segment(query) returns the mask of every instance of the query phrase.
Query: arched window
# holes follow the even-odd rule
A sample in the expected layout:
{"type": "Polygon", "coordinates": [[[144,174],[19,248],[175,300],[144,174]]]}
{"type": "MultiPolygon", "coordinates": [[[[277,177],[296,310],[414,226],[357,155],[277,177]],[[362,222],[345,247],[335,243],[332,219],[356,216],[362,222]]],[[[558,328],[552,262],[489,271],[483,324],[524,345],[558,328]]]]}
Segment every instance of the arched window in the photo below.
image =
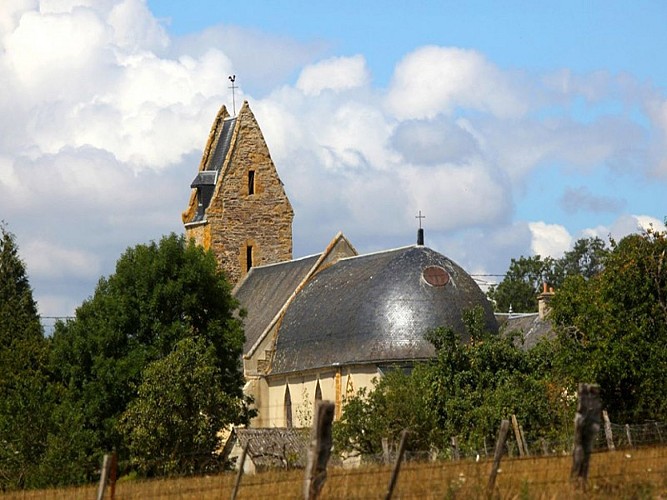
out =
{"type": "Polygon", "coordinates": [[[286,427],[290,428],[293,426],[292,415],[292,405],[290,392],[288,384],[286,386],[284,400],[285,424],[286,427]]]}
{"type": "Polygon", "coordinates": [[[319,379],[318,379],[315,390],[315,401],[319,401],[322,400],[322,393],[319,379]]]}

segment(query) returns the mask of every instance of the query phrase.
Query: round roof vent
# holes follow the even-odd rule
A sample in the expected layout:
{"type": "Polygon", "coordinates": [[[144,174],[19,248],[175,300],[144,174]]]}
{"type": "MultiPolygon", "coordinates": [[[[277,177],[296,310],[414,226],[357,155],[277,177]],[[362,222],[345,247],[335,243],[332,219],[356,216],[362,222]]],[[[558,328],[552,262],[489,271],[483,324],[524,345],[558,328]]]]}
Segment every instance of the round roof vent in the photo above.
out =
{"type": "Polygon", "coordinates": [[[437,287],[443,287],[448,283],[450,278],[449,275],[445,269],[439,266],[429,266],[424,269],[422,274],[424,279],[429,285],[437,287]]]}

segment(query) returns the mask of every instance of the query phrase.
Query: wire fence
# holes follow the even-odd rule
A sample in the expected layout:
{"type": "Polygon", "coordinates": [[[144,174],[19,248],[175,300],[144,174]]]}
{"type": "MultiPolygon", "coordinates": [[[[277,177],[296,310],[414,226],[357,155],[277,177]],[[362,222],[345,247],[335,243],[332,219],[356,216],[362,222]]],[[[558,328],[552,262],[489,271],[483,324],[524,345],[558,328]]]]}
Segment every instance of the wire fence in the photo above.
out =
{"type": "MultiPolygon", "coordinates": [[[[604,426],[596,436],[585,498],[625,497],[630,498],[665,498],[667,494],[667,424],[663,422],[649,422],[635,425],[611,424],[614,451],[610,451],[604,426]]],[[[489,495],[487,483],[492,465],[493,442],[484,449],[459,449],[457,454],[433,450],[426,452],[405,452],[394,498],[477,498],[489,495]]],[[[570,498],[585,494],[577,490],[570,480],[573,439],[558,441],[535,440],[527,442],[528,454],[520,457],[518,443],[510,433],[492,496],[499,498],[525,497],[538,498],[570,498]]],[[[208,472],[194,475],[186,468],[174,471],[166,478],[140,479],[124,472],[131,469],[130,462],[119,460],[120,476],[114,491],[115,499],[149,498],[229,498],[234,487],[237,472],[226,470],[223,460],[209,462],[208,472]]],[[[385,498],[397,450],[390,446],[387,453],[363,457],[329,466],[327,479],[321,498],[385,498]]],[[[303,497],[304,469],[287,466],[243,476],[237,498],[269,498],[273,500],[303,497]]],[[[17,492],[15,498],[92,498],[97,487],[17,492]]],[[[149,464],[156,471],[169,469],[169,459],[157,458],[149,464]]],[[[202,462],[212,457],[204,455],[192,455],[193,462],[202,462]]]]}

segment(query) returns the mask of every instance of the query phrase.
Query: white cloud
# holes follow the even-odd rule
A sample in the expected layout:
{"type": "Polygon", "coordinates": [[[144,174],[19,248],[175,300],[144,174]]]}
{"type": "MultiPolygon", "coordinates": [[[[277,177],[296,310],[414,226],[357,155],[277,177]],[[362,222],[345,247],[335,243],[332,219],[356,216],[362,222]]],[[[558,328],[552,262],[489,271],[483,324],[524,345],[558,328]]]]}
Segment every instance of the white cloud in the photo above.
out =
{"type": "Polygon", "coordinates": [[[370,74],[366,65],[365,59],[360,54],[352,57],[340,57],[328,59],[306,67],[302,71],[296,83],[296,88],[308,95],[317,95],[326,90],[330,90],[338,92],[364,86],[368,84],[370,79],[370,74]]]}
{"type": "MultiPolygon", "coordinates": [[[[93,292],[98,274],[108,274],[124,248],[182,229],[180,220],[213,118],[221,103],[231,104],[228,75],[237,73],[237,102],[249,98],[295,210],[295,256],[320,251],[338,230],[343,230],[361,252],[414,243],[417,210],[424,212],[427,243],[470,270],[505,271],[511,257],[535,253],[558,256],[572,244],[567,225],[515,221],[514,211],[544,167],[558,165],[563,172],[596,172],[636,179],[653,172],[667,172],[667,105],[663,90],[604,73],[531,75],[501,69],[477,50],[430,46],[417,48],[398,62],[388,88],[374,87],[365,56],[333,57],[326,41],[303,42],[246,28],[220,25],[183,37],[171,37],[142,0],[11,0],[0,7],[0,212],[20,241],[42,311],[71,313],[74,305],[93,292]],[[598,107],[584,119],[572,112],[572,103],[581,99],[598,107]],[[607,111],[619,102],[638,113],[607,111]]],[[[571,206],[584,204],[589,210],[626,210],[615,201],[618,195],[602,186],[568,193],[571,206]]],[[[616,234],[647,219],[626,214],[610,226],[588,230],[616,234]]],[[[633,194],[623,192],[630,213],[633,194]]]]}
{"type": "Polygon", "coordinates": [[[92,280],[98,278],[101,270],[101,263],[99,257],[83,250],[74,248],[68,248],[56,245],[51,241],[37,239],[29,242],[21,248],[21,253],[26,262],[30,275],[39,279],[43,278],[76,279],[81,278],[92,280]]]}
{"type": "Polygon", "coordinates": [[[548,224],[541,221],[528,223],[532,236],[531,249],[535,255],[539,255],[544,258],[548,256],[555,258],[559,258],[571,247],[572,241],[572,237],[564,226],[557,224],[548,224]]]}
{"type": "Polygon", "coordinates": [[[396,67],[387,98],[387,107],[398,119],[421,118],[432,118],[441,113],[451,114],[457,107],[466,108],[490,113],[496,116],[508,118],[521,116],[528,110],[526,96],[521,95],[508,74],[502,72],[477,52],[473,50],[432,46],[427,46],[418,49],[406,56],[396,67]]]}

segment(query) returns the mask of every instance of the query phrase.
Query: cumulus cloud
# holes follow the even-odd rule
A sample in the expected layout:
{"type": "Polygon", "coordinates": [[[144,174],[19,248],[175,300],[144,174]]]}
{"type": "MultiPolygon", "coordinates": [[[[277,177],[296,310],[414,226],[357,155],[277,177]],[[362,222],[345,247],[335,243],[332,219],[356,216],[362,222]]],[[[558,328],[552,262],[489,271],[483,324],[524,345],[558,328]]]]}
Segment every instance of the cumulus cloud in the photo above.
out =
{"type": "Polygon", "coordinates": [[[352,57],[340,57],[328,59],[306,67],[301,73],[296,83],[296,88],[308,95],[317,95],[323,91],[330,90],[337,92],[367,85],[370,79],[370,75],[364,59],[360,54],[352,57]]]}
{"type": "MultiPolygon", "coordinates": [[[[504,272],[511,258],[532,253],[558,256],[572,244],[567,225],[516,220],[516,208],[542,169],[557,165],[563,173],[600,172],[635,179],[666,171],[667,107],[664,92],[636,81],[607,74],[575,75],[565,70],[539,76],[503,69],[476,50],[434,46],[418,47],[397,62],[387,89],[374,86],[365,56],[332,57],[327,42],[305,42],[237,26],[218,25],[183,37],[172,37],[142,0],[16,0],[0,6],[0,211],[18,238],[43,313],[67,314],[93,291],[98,274],[109,274],[123,249],[182,229],[180,220],[214,115],[222,103],[231,104],[228,75],[239,74],[237,100],[249,99],[295,210],[294,239],[297,256],[321,251],[339,229],[363,252],[414,243],[418,209],[423,211],[428,244],[475,272],[504,272]],[[582,99],[592,110],[584,118],[571,110],[582,99]],[[609,111],[617,101],[624,103],[622,112],[609,111]]],[[[560,201],[568,213],[620,214],[616,222],[604,220],[591,233],[616,234],[652,219],[620,213],[633,208],[628,194],[625,205],[616,194],[603,189],[567,188],[560,201]]]]}
{"type": "Polygon", "coordinates": [[[539,255],[543,257],[549,256],[555,258],[561,257],[570,247],[573,241],[572,237],[564,226],[557,224],[548,224],[542,221],[528,223],[529,228],[532,234],[531,249],[535,255],[539,255]]]}
{"type": "Polygon", "coordinates": [[[432,46],[427,46],[418,49],[406,56],[396,67],[387,98],[387,107],[398,119],[419,118],[432,118],[441,113],[450,114],[459,107],[491,113],[493,115],[507,118],[520,116],[528,110],[525,97],[512,81],[512,76],[501,71],[487,60],[483,55],[473,50],[432,46]]]}

